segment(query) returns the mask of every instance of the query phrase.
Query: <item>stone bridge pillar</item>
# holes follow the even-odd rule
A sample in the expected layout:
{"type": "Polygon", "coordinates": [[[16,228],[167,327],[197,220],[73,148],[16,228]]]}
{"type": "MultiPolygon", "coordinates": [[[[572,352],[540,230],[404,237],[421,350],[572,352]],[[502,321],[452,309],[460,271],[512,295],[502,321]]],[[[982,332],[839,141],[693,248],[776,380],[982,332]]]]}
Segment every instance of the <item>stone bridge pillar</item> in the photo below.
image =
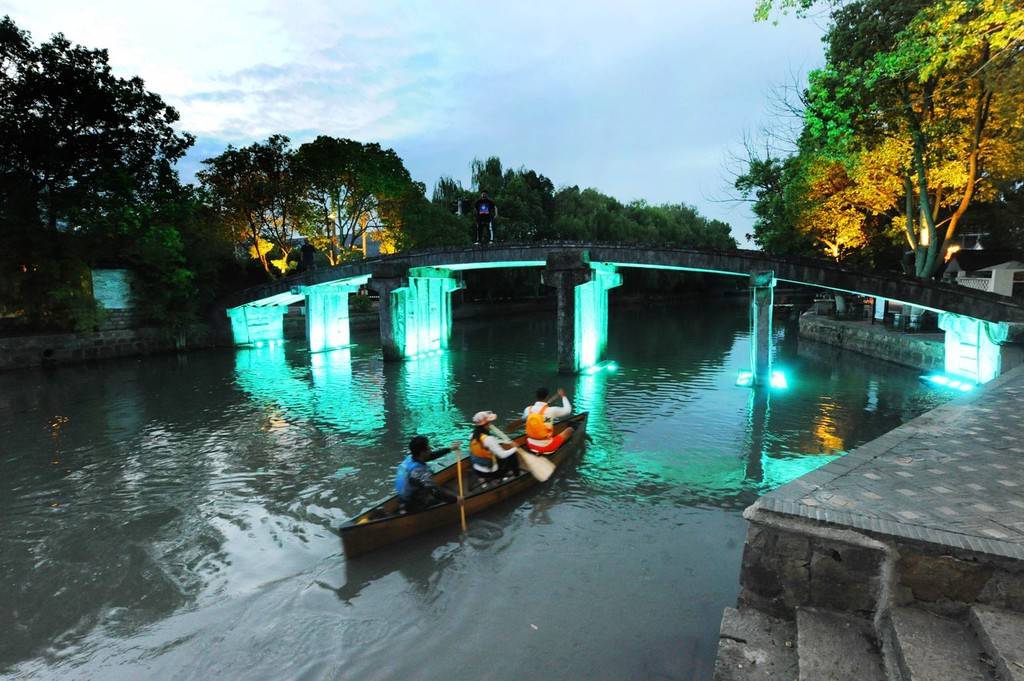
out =
{"type": "Polygon", "coordinates": [[[939,327],[945,331],[945,373],[980,383],[986,383],[1024,361],[1024,348],[1019,344],[1024,335],[1024,325],[1003,322],[989,322],[951,313],[939,313],[939,327]]]}
{"type": "Polygon", "coordinates": [[[300,287],[299,291],[305,295],[306,307],[306,334],[309,352],[313,353],[350,346],[349,308],[348,303],[349,295],[359,289],[354,285],[324,286],[300,287]]]}
{"type": "Polygon", "coordinates": [[[621,284],[621,277],[612,266],[605,264],[591,264],[587,251],[560,251],[549,254],[543,276],[543,284],[555,288],[557,306],[556,315],[558,372],[565,374],[573,374],[596,364],[602,357],[607,341],[608,319],[608,290],[621,284]]]}
{"type": "Polygon", "coordinates": [[[750,276],[751,296],[750,318],[751,322],[751,368],[754,385],[770,385],[772,371],[771,360],[773,291],[775,284],[774,271],[752,272],[750,276]]]}
{"type": "Polygon", "coordinates": [[[384,359],[389,361],[406,359],[425,352],[439,351],[448,347],[452,327],[451,293],[462,288],[461,281],[455,278],[450,270],[430,267],[411,268],[401,263],[382,263],[374,271],[368,285],[380,296],[380,332],[384,359]]]}
{"type": "Polygon", "coordinates": [[[287,306],[269,305],[265,306],[249,305],[241,306],[227,309],[226,313],[231,323],[234,345],[251,345],[274,341],[283,341],[284,337],[283,326],[283,318],[287,311],[287,306]]]}

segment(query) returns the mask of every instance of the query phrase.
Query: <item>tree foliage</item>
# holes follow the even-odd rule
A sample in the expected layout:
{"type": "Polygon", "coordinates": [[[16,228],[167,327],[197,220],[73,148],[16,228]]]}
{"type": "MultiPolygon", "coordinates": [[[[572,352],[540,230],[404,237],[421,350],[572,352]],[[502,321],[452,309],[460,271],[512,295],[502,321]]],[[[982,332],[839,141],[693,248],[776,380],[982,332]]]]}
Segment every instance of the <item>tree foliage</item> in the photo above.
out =
{"type": "MultiPolygon", "coordinates": [[[[177,221],[185,215],[171,208],[191,201],[188,190],[180,186],[173,165],[194,141],[190,135],[175,130],[178,114],[138,78],[119,78],[112,73],[106,51],[75,45],[59,34],[38,45],[7,16],[0,23],[0,229],[6,244],[0,252],[0,313],[28,329],[87,329],[98,319],[92,299],[89,268],[97,263],[136,267],[143,287],[142,300],[151,319],[170,320],[176,307],[196,311],[197,262],[210,263],[192,254],[187,263],[178,256],[192,245],[186,235],[208,223],[186,224],[177,221]],[[168,295],[165,306],[146,291],[168,295]]],[[[200,241],[211,244],[207,234],[200,241]]]]}
{"type": "MultiPolygon", "coordinates": [[[[504,168],[498,157],[472,162],[473,190],[468,190],[450,178],[442,178],[434,188],[433,204],[443,207],[463,206],[469,212],[479,190],[486,190],[499,207],[495,227],[498,239],[505,241],[553,240],[642,242],[711,249],[729,249],[737,247],[727,223],[702,217],[694,207],[683,204],[650,205],[641,200],[625,204],[592,188],[581,189],[574,185],[556,189],[551,180],[536,170],[504,168]]],[[[471,227],[468,216],[465,221],[467,235],[471,227]]]]}
{"type": "Polygon", "coordinates": [[[383,149],[377,144],[364,144],[351,140],[320,136],[312,142],[301,145],[295,155],[296,179],[305,192],[312,215],[301,231],[318,250],[324,253],[331,266],[340,262],[342,252],[357,245],[368,228],[382,226],[381,204],[406,195],[413,183],[402,161],[392,149],[383,149]]]}
{"type": "Polygon", "coordinates": [[[294,152],[289,147],[289,139],[283,135],[273,135],[265,142],[258,142],[240,149],[230,146],[218,156],[203,161],[206,168],[198,173],[201,184],[213,208],[254,260],[258,260],[266,273],[286,273],[296,265],[289,258],[299,234],[307,230],[314,217],[315,208],[308,200],[308,186],[298,177],[294,152]]]}
{"type": "MultiPolygon", "coordinates": [[[[823,250],[837,259],[876,240],[900,235],[915,255],[914,272],[921,277],[934,276],[973,203],[995,200],[999,187],[1024,177],[1024,69],[1024,8],[1009,0],[861,0],[829,5],[831,22],[826,37],[826,66],[811,73],[806,93],[803,131],[787,197],[791,229],[813,235],[823,250]]],[[[759,3],[758,16],[765,17],[772,7],[808,9],[812,2],[759,3]]]]}

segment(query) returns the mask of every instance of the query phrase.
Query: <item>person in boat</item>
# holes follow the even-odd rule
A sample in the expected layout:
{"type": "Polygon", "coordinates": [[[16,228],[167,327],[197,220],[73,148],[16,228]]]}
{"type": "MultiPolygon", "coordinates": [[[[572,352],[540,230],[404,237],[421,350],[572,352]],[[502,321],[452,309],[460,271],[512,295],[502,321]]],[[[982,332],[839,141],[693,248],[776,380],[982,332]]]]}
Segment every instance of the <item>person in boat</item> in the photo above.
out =
{"type": "Polygon", "coordinates": [[[461,446],[461,442],[453,442],[450,446],[431,451],[428,438],[419,434],[409,441],[409,453],[398,467],[395,482],[395,489],[404,509],[408,512],[420,510],[436,503],[458,501],[458,496],[437,484],[426,462],[434,460],[451,452],[458,452],[461,446]]]}
{"type": "Polygon", "coordinates": [[[572,407],[563,389],[558,388],[555,399],[561,398],[562,405],[557,407],[549,403],[549,391],[545,386],[536,391],[536,402],[524,409],[523,416],[527,438],[527,446],[530,451],[539,454],[549,454],[554,452],[566,441],[571,437],[573,430],[570,426],[555,436],[553,432],[553,420],[571,415],[572,407]]]}
{"type": "Polygon", "coordinates": [[[480,411],[473,417],[474,429],[470,439],[469,449],[473,471],[482,481],[486,481],[519,474],[519,466],[514,444],[501,442],[491,432],[490,424],[497,418],[496,413],[489,411],[480,411]]]}

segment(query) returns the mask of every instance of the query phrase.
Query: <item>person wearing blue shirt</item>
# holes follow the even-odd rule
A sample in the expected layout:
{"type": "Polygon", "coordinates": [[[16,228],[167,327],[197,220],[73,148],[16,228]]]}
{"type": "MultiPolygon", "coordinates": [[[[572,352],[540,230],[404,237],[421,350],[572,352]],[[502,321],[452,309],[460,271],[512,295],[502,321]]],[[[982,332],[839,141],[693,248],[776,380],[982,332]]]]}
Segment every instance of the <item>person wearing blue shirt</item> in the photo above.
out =
{"type": "Polygon", "coordinates": [[[409,454],[398,467],[396,474],[395,489],[405,511],[412,512],[424,509],[439,502],[450,502],[459,500],[457,495],[437,485],[426,462],[434,460],[451,452],[459,452],[462,442],[454,442],[449,446],[431,452],[428,438],[418,434],[409,441],[409,454]]]}
{"type": "Polygon", "coordinates": [[[497,206],[489,197],[487,191],[481,191],[480,198],[474,203],[474,211],[476,226],[476,237],[475,246],[484,243],[494,243],[493,221],[497,216],[497,206]]]}

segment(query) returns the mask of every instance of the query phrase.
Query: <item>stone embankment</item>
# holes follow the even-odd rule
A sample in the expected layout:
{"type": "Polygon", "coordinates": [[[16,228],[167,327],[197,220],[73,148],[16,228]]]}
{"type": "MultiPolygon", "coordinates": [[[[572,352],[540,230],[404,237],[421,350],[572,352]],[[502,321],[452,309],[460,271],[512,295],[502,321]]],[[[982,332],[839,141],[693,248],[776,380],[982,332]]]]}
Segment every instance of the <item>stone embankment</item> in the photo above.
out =
{"type": "Polygon", "coordinates": [[[94,360],[151,354],[170,351],[211,347],[223,341],[223,337],[206,325],[195,325],[182,334],[173,335],[164,330],[155,328],[127,328],[111,329],[90,333],[33,335],[0,338],[0,370],[5,370],[76,363],[94,360]]]}
{"type": "Polygon", "coordinates": [[[744,513],[750,524],[744,551],[738,608],[727,610],[722,620],[716,681],[779,680],[1024,681],[1024,396],[1024,369],[1014,370],[976,391],[929,412],[760,499],[744,513]]]}
{"type": "MultiPolygon", "coordinates": [[[[184,334],[175,336],[159,328],[135,328],[138,319],[129,311],[109,310],[101,331],[86,333],[48,334],[0,337],[0,371],[23,368],[69,364],[121,357],[136,356],[167,352],[232,346],[228,324],[199,324],[189,328],[184,334]]],[[[495,303],[466,303],[456,306],[452,313],[455,319],[483,318],[553,308],[553,298],[495,303]]],[[[283,331],[285,339],[304,340],[306,332],[306,320],[300,306],[294,306],[283,318],[283,331]]],[[[379,317],[376,311],[352,313],[349,319],[350,328],[355,331],[376,330],[379,324],[379,317]]]]}
{"type": "MultiPolygon", "coordinates": [[[[167,352],[232,346],[230,329],[226,322],[193,325],[185,334],[176,336],[157,328],[135,328],[138,318],[127,310],[108,310],[103,330],[89,333],[50,334],[0,337],[0,371],[14,369],[69,364],[121,357],[136,356],[167,352]]],[[[468,302],[453,306],[453,318],[457,320],[495,317],[554,309],[554,298],[541,298],[490,303],[468,302]]],[[[285,338],[302,341],[306,333],[306,318],[300,306],[293,306],[283,318],[283,333],[285,338]]],[[[376,330],[379,324],[377,311],[351,313],[349,320],[350,329],[357,331],[376,330]]],[[[652,304],[647,300],[625,299],[620,304],[625,305],[652,304]]],[[[675,299],[653,301],[657,304],[673,304],[681,301],[675,299]]]]}
{"type": "Polygon", "coordinates": [[[873,324],[869,321],[842,321],[806,312],[799,319],[799,332],[801,337],[910,367],[930,371],[942,371],[945,364],[944,336],[942,332],[930,333],[910,333],[890,330],[880,323],[873,324]]]}

